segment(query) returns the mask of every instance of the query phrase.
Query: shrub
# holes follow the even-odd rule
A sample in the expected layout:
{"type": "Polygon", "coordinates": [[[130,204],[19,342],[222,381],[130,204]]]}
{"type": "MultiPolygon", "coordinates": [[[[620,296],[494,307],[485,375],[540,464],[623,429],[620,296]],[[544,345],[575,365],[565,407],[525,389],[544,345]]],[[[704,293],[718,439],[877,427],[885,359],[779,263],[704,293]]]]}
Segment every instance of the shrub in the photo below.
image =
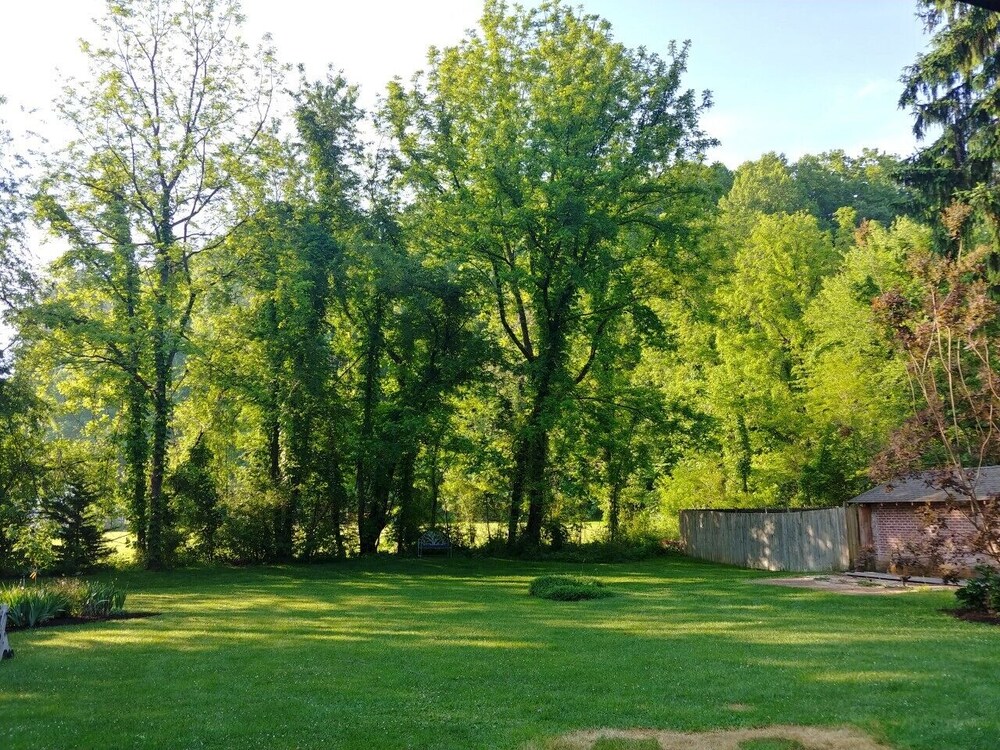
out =
{"type": "Polygon", "coordinates": [[[665,542],[663,538],[651,535],[647,536],[624,537],[614,541],[606,540],[597,540],[580,544],[576,543],[565,543],[558,551],[550,549],[521,550],[519,557],[523,559],[533,559],[573,563],[604,562],[613,563],[632,562],[675,553],[681,548],[680,543],[665,542]]]}
{"type": "Polygon", "coordinates": [[[874,571],[877,561],[876,548],[870,544],[859,548],[854,568],[857,571],[874,571]]]}
{"type": "Polygon", "coordinates": [[[686,554],[686,549],[683,541],[679,539],[665,538],[661,538],[659,541],[660,550],[665,554],[678,554],[682,555],[686,554]]]}
{"type": "Polygon", "coordinates": [[[56,550],[53,543],[58,531],[58,524],[49,519],[36,514],[18,528],[12,528],[13,538],[12,550],[17,572],[29,572],[36,573],[54,568],[57,558],[56,550]]]}
{"type": "Polygon", "coordinates": [[[978,575],[956,591],[956,596],[963,606],[972,610],[984,612],[995,612],[1000,611],[1000,571],[988,565],[980,565],[975,568],[978,575]]]}
{"type": "Polygon", "coordinates": [[[19,584],[0,589],[0,603],[6,603],[10,607],[9,618],[12,626],[32,628],[52,619],[65,616],[92,619],[103,619],[123,610],[127,592],[115,583],[90,582],[77,579],[59,579],[54,581],[29,585],[19,584]]]}
{"type": "Polygon", "coordinates": [[[219,494],[211,470],[213,455],[200,434],[193,446],[189,449],[187,459],[177,467],[166,482],[172,495],[172,505],[178,517],[179,525],[193,533],[196,539],[196,551],[207,560],[215,559],[217,533],[223,522],[224,516],[219,494]]]}
{"type": "Polygon", "coordinates": [[[235,564],[259,564],[275,559],[273,518],[285,500],[277,490],[260,487],[248,483],[239,493],[227,499],[221,517],[221,524],[214,537],[215,547],[213,551],[218,559],[235,564]]]}
{"type": "Polygon", "coordinates": [[[551,575],[538,577],[531,582],[529,589],[530,595],[548,599],[563,601],[574,601],[603,598],[614,595],[598,580],[566,576],[551,575]]]}

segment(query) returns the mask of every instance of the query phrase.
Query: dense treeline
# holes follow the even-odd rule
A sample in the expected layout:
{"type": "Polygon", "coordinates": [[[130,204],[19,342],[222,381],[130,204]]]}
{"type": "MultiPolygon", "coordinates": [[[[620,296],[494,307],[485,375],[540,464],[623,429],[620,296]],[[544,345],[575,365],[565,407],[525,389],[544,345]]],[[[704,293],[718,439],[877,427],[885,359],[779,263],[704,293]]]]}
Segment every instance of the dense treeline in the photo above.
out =
{"type": "Polygon", "coordinates": [[[907,71],[902,103],[916,111],[918,133],[936,124],[944,135],[907,162],[876,151],[809,155],[792,162],[772,152],[733,171],[704,159],[713,141],[698,124],[711,99],[682,87],[687,47],[670,45],[663,56],[617,44],[606,22],[560,3],[524,10],[488,1],[479,27],[454,47],[431,51],[424,74],[391,84],[376,113],[360,110],[357,90],[339,75],[300,80],[286,101],[289,72],[266,46],[253,50],[234,34],[241,20],[235,2],[176,3],[138,0],[110,3],[99,40],[86,47],[92,77],[68,91],[58,109],[76,137],[24,175],[9,138],[0,139],[0,299],[17,336],[0,362],[0,569],[79,568],[103,554],[95,526],[123,517],[141,561],[153,569],[192,559],[259,561],[321,558],[413,548],[423,528],[444,526],[468,544],[497,544],[514,551],[561,545],[581,522],[603,520],[613,542],[657,533],[676,509],[696,505],[831,505],[869,487],[867,468],[913,408],[905,361],[871,301],[890,292],[918,295],[911,259],[996,241],[996,136],[986,109],[996,91],[997,16],[943,0],[925,5],[934,50],[907,71]],[[23,228],[30,217],[66,248],[39,279],[25,275],[23,228]],[[952,100],[942,69],[963,77],[968,89],[952,100]]]}

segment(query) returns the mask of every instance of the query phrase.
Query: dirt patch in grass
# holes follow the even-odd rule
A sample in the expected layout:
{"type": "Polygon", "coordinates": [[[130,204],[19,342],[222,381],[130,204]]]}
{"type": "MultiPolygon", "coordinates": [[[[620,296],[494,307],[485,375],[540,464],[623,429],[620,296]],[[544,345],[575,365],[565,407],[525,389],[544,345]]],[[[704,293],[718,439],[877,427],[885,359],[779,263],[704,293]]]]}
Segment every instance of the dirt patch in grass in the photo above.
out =
{"type": "MultiPolygon", "coordinates": [[[[784,578],[777,578],[755,579],[752,583],[781,586],[805,588],[848,594],[874,594],[878,595],[889,594],[900,594],[928,588],[924,584],[910,583],[905,585],[899,580],[876,580],[832,574],[812,576],[800,576],[784,578]]],[[[932,588],[954,589],[954,586],[935,586],[932,588]]]]}
{"type": "Polygon", "coordinates": [[[944,613],[965,621],[989,624],[997,626],[1000,625],[1000,614],[993,614],[971,609],[955,608],[957,609],[944,609],[938,610],[944,613]]]}
{"type": "Polygon", "coordinates": [[[696,733],[686,733],[651,730],[626,730],[600,729],[575,732],[554,739],[545,744],[528,746],[527,750],[600,750],[613,748],[623,750],[645,750],[652,747],[661,750],[761,750],[765,749],[800,750],[888,750],[888,746],[877,743],[871,737],[853,728],[828,728],[793,726],[774,726],[764,728],[696,733]]]}
{"type": "Polygon", "coordinates": [[[124,620],[146,618],[157,616],[161,614],[157,612],[121,612],[105,617],[90,618],[80,617],[62,617],[54,618],[38,624],[33,628],[8,625],[7,632],[22,632],[33,629],[68,626],[94,623],[112,620],[124,620]]]}

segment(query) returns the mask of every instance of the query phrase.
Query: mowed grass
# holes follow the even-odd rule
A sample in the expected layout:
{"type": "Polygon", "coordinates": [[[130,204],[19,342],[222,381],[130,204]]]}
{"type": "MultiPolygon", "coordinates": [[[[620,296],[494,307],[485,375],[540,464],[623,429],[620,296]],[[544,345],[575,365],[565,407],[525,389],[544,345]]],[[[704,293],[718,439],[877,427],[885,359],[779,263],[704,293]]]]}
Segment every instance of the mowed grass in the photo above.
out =
{"type": "Polygon", "coordinates": [[[853,596],[754,584],[761,574],[674,558],[619,565],[533,564],[453,558],[357,561],[325,566],[195,570],[125,576],[131,592],[128,609],[161,611],[161,617],[14,633],[11,638],[17,657],[0,665],[0,748],[135,748],[515,748],[575,729],[603,727],[698,730],[790,724],[857,727],[898,748],[995,748],[1000,746],[1000,628],[965,623],[939,613],[954,597],[945,591],[853,596]],[[619,595],[597,601],[557,602],[527,596],[530,579],[543,573],[599,577],[619,595]]]}

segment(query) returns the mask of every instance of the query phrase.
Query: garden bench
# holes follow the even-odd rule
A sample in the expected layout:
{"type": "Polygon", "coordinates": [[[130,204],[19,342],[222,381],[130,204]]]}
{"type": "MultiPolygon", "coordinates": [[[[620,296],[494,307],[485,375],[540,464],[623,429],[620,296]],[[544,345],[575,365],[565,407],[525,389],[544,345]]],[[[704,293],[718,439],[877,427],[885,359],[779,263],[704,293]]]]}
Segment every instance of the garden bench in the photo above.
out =
{"type": "Polygon", "coordinates": [[[419,537],[417,545],[417,551],[418,557],[422,556],[425,551],[436,551],[447,552],[450,556],[452,546],[450,541],[445,535],[438,531],[434,530],[427,530],[419,537]]]}
{"type": "Polygon", "coordinates": [[[7,658],[11,658],[15,655],[10,647],[6,632],[6,626],[9,607],[6,603],[0,606],[0,660],[7,658]]]}

